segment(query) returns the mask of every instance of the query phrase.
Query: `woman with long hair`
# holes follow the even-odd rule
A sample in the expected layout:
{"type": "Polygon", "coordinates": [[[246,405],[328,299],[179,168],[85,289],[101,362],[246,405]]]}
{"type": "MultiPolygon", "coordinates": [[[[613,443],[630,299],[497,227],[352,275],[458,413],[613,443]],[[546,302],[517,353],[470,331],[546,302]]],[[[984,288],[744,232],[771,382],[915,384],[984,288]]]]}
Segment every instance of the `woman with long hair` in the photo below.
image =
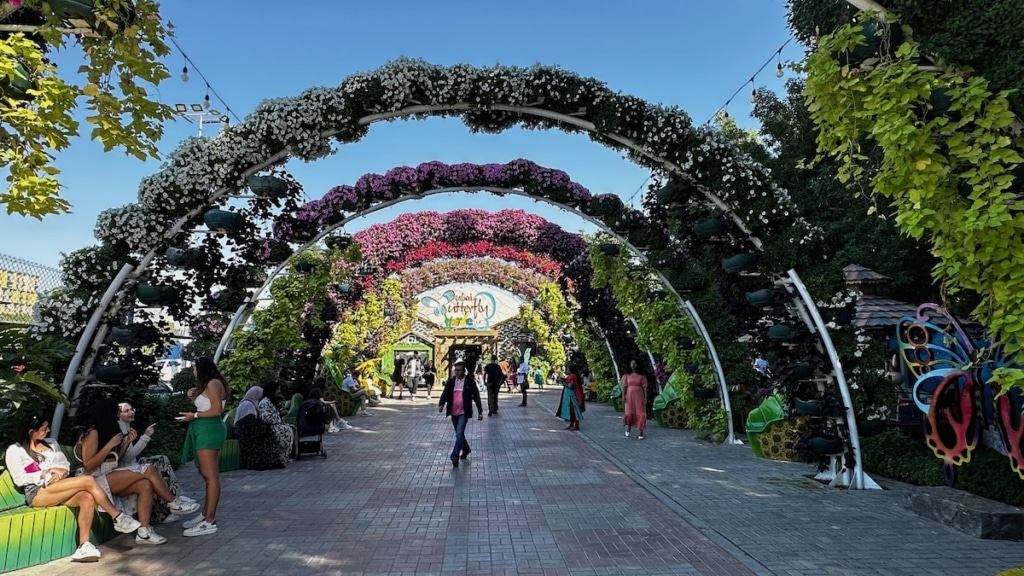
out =
{"type": "Polygon", "coordinates": [[[90,541],[90,533],[96,505],[114,519],[113,529],[122,533],[129,533],[138,529],[141,524],[117,508],[92,476],[70,477],[70,463],[55,440],[47,437],[50,431],[48,419],[38,414],[29,414],[19,425],[16,437],[17,442],[8,447],[5,454],[5,466],[10,471],[13,485],[24,497],[27,506],[37,508],[61,505],[79,508],[77,516],[79,546],[70,558],[74,562],[94,562],[99,560],[101,553],[90,541]]]}
{"type": "Polygon", "coordinates": [[[229,395],[229,391],[213,360],[207,357],[201,357],[196,360],[192,370],[197,384],[186,393],[194,403],[195,412],[182,412],[180,418],[189,424],[185,443],[182,453],[182,462],[193,460],[193,454],[205,483],[205,500],[202,514],[183,523],[184,536],[191,537],[217,533],[216,515],[221,489],[219,474],[219,454],[228,433],[222,418],[223,410],[229,395]]]}
{"type": "Polygon", "coordinates": [[[629,437],[633,427],[637,428],[639,432],[638,440],[643,440],[647,417],[647,395],[648,381],[646,376],[639,371],[637,360],[631,360],[629,367],[629,372],[622,377],[622,387],[624,403],[624,414],[622,422],[626,428],[625,437],[629,437]]]}
{"type": "Polygon", "coordinates": [[[573,362],[566,367],[569,373],[564,382],[562,396],[557,411],[558,416],[570,423],[565,429],[579,431],[579,423],[585,410],[585,401],[579,369],[573,362]]]}
{"type": "Polygon", "coordinates": [[[158,545],[166,542],[166,538],[156,533],[150,525],[155,495],[164,500],[171,512],[185,514],[198,510],[198,504],[177,499],[163,480],[155,467],[137,462],[127,465],[122,461],[131,446],[129,439],[120,429],[118,415],[118,403],[112,398],[97,400],[86,410],[86,422],[76,448],[76,455],[81,463],[82,473],[94,476],[99,484],[119,507],[130,514],[135,510],[141,525],[136,534],[136,543],[158,545]]]}

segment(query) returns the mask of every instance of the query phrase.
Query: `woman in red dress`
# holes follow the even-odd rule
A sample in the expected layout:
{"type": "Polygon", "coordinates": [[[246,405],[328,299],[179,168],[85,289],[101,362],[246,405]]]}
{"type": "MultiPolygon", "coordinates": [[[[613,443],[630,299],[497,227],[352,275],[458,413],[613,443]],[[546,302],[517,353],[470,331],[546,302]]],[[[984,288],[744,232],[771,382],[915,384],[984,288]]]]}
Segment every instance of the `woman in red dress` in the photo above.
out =
{"type": "Polygon", "coordinates": [[[622,379],[622,386],[624,402],[624,411],[623,424],[628,428],[625,432],[625,437],[629,437],[633,426],[639,430],[639,440],[643,439],[647,420],[646,409],[646,403],[648,382],[646,376],[638,372],[637,361],[633,359],[630,363],[630,372],[624,375],[622,379]]]}

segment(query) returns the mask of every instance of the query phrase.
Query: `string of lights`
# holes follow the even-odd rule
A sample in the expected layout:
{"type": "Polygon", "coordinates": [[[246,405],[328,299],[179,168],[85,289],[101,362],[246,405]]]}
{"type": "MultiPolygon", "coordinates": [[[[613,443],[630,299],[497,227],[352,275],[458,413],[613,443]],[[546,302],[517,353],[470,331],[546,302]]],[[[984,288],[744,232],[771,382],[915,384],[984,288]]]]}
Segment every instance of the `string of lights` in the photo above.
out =
{"type": "MultiPolygon", "coordinates": [[[[752,85],[752,90],[756,89],[755,82],[756,77],[769,65],[774,61],[777,63],[775,74],[777,78],[782,78],[784,74],[784,68],[781,60],[781,56],[784,49],[793,39],[791,35],[784,43],[775,50],[772,54],[726,101],[722,106],[718,108],[712,116],[701,125],[705,126],[711,123],[720,112],[724,112],[725,116],[728,117],[728,113],[727,108],[734,98],[748,85],[752,85]]],[[[633,194],[626,200],[625,204],[629,205],[650,181],[653,176],[649,175],[641,184],[633,194]]]]}
{"type": "Polygon", "coordinates": [[[224,100],[211,85],[209,81],[199,68],[178,43],[173,36],[168,36],[171,42],[183,57],[186,63],[182,70],[181,80],[186,83],[189,79],[190,67],[204,82],[207,92],[204,99],[204,106],[209,109],[210,103],[210,94],[212,93],[229,114],[234,118],[236,122],[242,122],[239,117],[224,100]]]}

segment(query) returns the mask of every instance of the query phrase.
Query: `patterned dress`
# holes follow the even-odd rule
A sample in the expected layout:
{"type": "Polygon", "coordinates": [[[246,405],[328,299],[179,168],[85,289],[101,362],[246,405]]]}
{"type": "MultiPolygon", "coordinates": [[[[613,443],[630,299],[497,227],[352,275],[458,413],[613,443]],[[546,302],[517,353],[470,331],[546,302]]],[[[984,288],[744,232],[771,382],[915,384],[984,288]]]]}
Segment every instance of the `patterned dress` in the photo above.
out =
{"type": "Polygon", "coordinates": [[[294,429],[289,425],[283,422],[276,407],[269,398],[264,397],[260,402],[258,406],[258,413],[261,420],[270,424],[281,458],[286,462],[291,457],[294,440],[294,429]]]}

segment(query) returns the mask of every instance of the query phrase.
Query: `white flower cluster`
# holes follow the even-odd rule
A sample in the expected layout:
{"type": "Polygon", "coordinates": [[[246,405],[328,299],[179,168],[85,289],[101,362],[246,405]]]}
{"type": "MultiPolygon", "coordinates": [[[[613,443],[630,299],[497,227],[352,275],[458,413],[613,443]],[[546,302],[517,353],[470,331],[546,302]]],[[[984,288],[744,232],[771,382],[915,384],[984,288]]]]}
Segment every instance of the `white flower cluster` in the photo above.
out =
{"type": "Polygon", "coordinates": [[[65,255],[61,260],[60,265],[63,283],[67,290],[75,291],[80,290],[92,291],[99,287],[108,287],[123,263],[113,261],[102,247],[93,246],[80,249],[65,255]]]}
{"type": "Polygon", "coordinates": [[[172,223],[165,217],[147,210],[137,204],[130,204],[123,207],[105,210],[99,214],[94,232],[97,239],[107,245],[127,244],[131,251],[144,254],[159,245],[163,240],[172,223]]]}
{"type": "Polygon", "coordinates": [[[33,309],[33,333],[39,338],[47,335],[58,336],[73,340],[79,336],[84,328],[88,319],[99,303],[99,295],[63,289],[58,289],[41,297],[33,309]]]}

